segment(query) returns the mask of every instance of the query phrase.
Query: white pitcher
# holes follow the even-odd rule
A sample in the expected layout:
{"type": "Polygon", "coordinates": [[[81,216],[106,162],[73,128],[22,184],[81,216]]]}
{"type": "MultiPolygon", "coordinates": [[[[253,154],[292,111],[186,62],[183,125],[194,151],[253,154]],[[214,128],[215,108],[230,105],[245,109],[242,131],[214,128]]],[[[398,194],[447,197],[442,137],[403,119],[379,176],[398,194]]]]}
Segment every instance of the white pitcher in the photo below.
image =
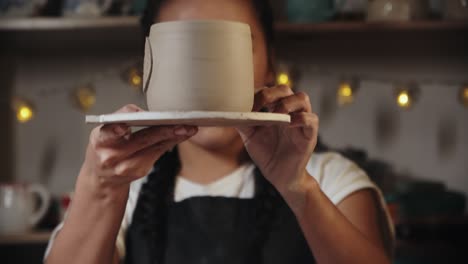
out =
{"type": "Polygon", "coordinates": [[[0,234],[10,234],[23,233],[28,231],[36,225],[45,215],[50,204],[51,198],[49,193],[45,188],[40,185],[34,184],[0,184],[0,234]],[[38,208],[35,208],[35,196],[39,197],[40,201],[38,208]]]}

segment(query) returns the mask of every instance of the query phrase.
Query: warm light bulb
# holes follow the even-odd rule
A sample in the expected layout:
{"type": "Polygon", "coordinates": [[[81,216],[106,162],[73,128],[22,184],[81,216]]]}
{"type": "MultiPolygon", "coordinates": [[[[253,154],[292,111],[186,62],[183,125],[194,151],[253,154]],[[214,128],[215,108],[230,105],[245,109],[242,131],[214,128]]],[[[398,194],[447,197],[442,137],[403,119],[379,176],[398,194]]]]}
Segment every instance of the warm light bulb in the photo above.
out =
{"type": "Polygon", "coordinates": [[[280,73],[278,76],[278,84],[281,85],[288,85],[289,83],[289,77],[287,73],[280,73]]]}
{"type": "Polygon", "coordinates": [[[131,84],[134,86],[140,86],[142,81],[142,78],[140,76],[136,75],[134,75],[131,79],[131,84]]]}
{"type": "Polygon", "coordinates": [[[400,91],[397,97],[397,101],[398,105],[402,108],[409,108],[411,105],[411,98],[409,93],[407,90],[403,90],[401,91],[400,91]]]}
{"type": "Polygon", "coordinates": [[[21,123],[25,123],[33,119],[35,115],[35,110],[32,103],[25,99],[17,97],[15,97],[12,102],[12,106],[14,111],[15,112],[17,121],[21,123]]]}
{"type": "Polygon", "coordinates": [[[142,78],[139,73],[139,71],[135,68],[133,69],[131,69],[129,73],[129,84],[133,86],[134,87],[139,88],[142,82],[142,78]]]}
{"type": "Polygon", "coordinates": [[[90,85],[86,85],[76,89],[72,95],[74,101],[78,108],[84,112],[87,112],[95,105],[96,101],[96,94],[94,88],[90,85]]]}
{"type": "Polygon", "coordinates": [[[34,112],[32,108],[30,106],[26,105],[23,105],[19,107],[17,111],[17,120],[22,123],[25,123],[31,120],[34,116],[34,112]]]}
{"type": "Polygon", "coordinates": [[[337,92],[337,101],[339,105],[343,105],[350,104],[354,101],[354,90],[351,84],[347,82],[342,82],[339,86],[337,92]]]}
{"type": "Polygon", "coordinates": [[[341,86],[340,94],[343,96],[349,97],[347,96],[352,96],[352,90],[350,86],[345,84],[346,85],[341,86]]]}
{"type": "Polygon", "coordinates": [[[139,88],[141,87],[142,83],[142,77],[141,73],[138,69],[137,67],[133,67],[128,70],[128,74],[127,79],[128,77],[128,82],[132,87],[140,89],[139,88]]]}

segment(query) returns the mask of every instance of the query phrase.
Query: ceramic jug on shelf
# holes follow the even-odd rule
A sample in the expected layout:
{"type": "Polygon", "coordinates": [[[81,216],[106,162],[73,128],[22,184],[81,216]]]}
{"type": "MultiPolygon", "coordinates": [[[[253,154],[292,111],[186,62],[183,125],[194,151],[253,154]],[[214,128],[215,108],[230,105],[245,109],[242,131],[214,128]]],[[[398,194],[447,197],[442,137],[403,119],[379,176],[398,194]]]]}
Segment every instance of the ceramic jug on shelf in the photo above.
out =
{"type": "Polygon", "coordinates": [[[51,201],[51,197],[49,193],[42,185],[34,184],[24,184],[14,183],[12,184],[0,184],[0,234],[6,235],[9,234],[15,234],[28,232],[43,218],[46,213],[51,201]],[[36,209],[36,201],[35,196],[39,197],[39,204],[36,209]]]}

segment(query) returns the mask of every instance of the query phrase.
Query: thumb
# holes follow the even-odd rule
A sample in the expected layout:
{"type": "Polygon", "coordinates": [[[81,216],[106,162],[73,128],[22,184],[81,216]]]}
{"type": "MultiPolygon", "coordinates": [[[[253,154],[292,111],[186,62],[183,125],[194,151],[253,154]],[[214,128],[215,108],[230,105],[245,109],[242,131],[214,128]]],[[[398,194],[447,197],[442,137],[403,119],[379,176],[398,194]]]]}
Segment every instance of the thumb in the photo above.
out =
{"type": "Polygon", "coordinates": [[[124,124],[107,124],[109,125],[104,125],[100,127],[96,128],[96,143],[101,146],[106,146],[113,145],[118,142],[127,135],[128,135],[132,132],[131,131],[130,127],[124,124]]]}
{"type": "MultiPolygon", "coordinates": [[[[112,145],[122,139],[122,138],[131,134],[131,130],[129,126],[125,124],[107,124],[97,128],[96,137],[98,145],[106,145],[104,146],[112,145]]],[[[131,104],[129,104],[124,106],[115,112],[113,113],[127,113],[140,112],[145,111],[138,106],[131,104]]]]}
{"type": "Polygon", "coordinates": [[[246,143],[255,135],[256,131],[256,127],[250,126],[243,126],[241,127],[236,127],[236,129],[238,132],[244,143],[244,144],[246,143]]]}

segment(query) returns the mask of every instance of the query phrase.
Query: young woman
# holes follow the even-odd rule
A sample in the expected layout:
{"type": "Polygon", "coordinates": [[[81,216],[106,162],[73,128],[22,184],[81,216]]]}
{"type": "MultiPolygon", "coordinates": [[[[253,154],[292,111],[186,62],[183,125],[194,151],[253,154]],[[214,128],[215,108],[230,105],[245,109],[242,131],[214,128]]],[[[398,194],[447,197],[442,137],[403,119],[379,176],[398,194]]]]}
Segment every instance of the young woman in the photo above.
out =
{"type": "MultiPolygon", "coordinates": [[[[295,93],[287,86],[272,86],[274,79],[272,14],[266,0],[150,0],[143,21],[146,34],[151,24],[164,21],[210,19],[237,21],[250,25],[252,33],[256,89],[254,111],[266,111],[289,114],[293,120],[289,127],[200,128],[188,126],[172,126],[152,127],[133,133],[124,125],[108,125],[97,127],[92,131],[84,163],[77,179],[74,199],[65,221],[57,228],[46,254],[46,263],[116,263],[120,260],[130,263],[337,263],[390,263],[389,231],[379,192],[364,173],[351,162],[334,153],[313,153],[317,142],[318,120],[305,93],[295,93]]],[[[119,111],[126,112],[142,111],[138,106],[128,105],[119,111]]]]}

